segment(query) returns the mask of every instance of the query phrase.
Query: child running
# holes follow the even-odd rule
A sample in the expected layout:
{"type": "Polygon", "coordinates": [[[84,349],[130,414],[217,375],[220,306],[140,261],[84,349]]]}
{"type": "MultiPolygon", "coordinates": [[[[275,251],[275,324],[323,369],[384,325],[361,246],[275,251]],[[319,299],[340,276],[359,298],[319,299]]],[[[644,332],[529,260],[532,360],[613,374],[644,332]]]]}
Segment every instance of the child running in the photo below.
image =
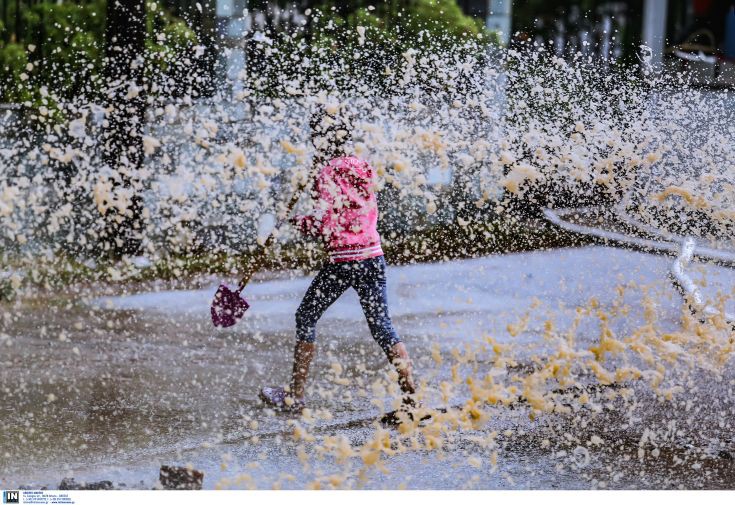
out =
{"type": "Polygon", "coordinates": [[[316,275],[296,312],[296,341],[290,388],[263,387],[259,397],[268,405],[280,410],[299,412],[303,409],[305,385],[311,363],[315,353],[316,324],[325,311],[350,287],[356,290],[372,335],[398,373],[400,387],[404,395],[404,407],[413,405],[412,396],[415,392],[410,360],[406,347],[397,334],[390,319],[387,302],[386,265],[377,228],[378,210],[374,186],[375,171],[367,162],[347,153],[345,147],[351,138],[349,121],[341,114],[337,116],[323,111],[314,115],[311,120],[312,142],[317,150],[316,165],[321,167],[315,180],[312,192],[316,209],[313,215],[294,217],[292,222],[302,234],[322,240],[330,259],[316,275]]]}

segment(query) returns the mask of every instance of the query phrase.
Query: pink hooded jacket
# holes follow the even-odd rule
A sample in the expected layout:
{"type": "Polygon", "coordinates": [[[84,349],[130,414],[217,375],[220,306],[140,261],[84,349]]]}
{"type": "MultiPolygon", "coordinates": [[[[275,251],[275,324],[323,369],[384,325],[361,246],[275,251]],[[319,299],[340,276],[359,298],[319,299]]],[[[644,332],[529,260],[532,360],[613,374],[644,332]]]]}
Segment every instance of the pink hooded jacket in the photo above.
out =
{"type": "Polygon", "coordinates": [[[320,238],[324,241],[331,262],[357,261],[383,255],[379,235],[376,228],[378,216],[377,199],[372,187],[374,179],[374,170],[368,163],[353,156],[348,156],[332,159],[322,168],[315,182],[315,187],[317,198],[314,215],[295,217],[294,222],[303,234],[320,238]]]}

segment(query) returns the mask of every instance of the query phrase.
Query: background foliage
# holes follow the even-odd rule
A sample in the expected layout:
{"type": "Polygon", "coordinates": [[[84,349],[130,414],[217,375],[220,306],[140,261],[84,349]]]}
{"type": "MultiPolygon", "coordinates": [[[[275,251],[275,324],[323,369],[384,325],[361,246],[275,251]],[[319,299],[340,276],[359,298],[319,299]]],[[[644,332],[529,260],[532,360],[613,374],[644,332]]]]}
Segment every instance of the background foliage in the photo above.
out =
{"type": "MultiPolygon", "coordinates": [[[[21,6],[22,29],[4,30],[4,36],[0,41],[0,102],[11,102],[37,106],[42,103],[45,93],[42,88],[46,89],[54,99],[70,99],[99,91],[101,70],[104,56],[104,39],[106,0],[92,0],[83,4],[42,2],[28,7],[21,6]]],[[[197,44],[197,38],[193,30],[181,19],[174,16],[168,11],[151,3],[148,10],[148,59],[153,68],[164,73],[171,71],[174,61],[197,44]]],[[[14,5],[11,5],[9,19],[15,19],[14,5]]]]}
{"type": "MultiPolygon", "coordinates": [[[[83,4],[42,2],[29,6],[21,6],[21,27],[0,26],[0,102],[22,103],[36,108],[55,99],[69,99],[100,91],[99,77],[103,63],[106,0],[92,0],[83,4]]],[[[344,39],[345,28],[362,26],[371,31],[371,38],[394,48],[393,54],[398,55],[423,33],[425,40],[440,44],[457,43],[467,37],[493,40],[493,34],[484,29],[482,20],[463,14],[455,0],[411,0],[406,1],[375,2],[375,7],[368,7],[367,2],[310,2],[311,11],[320,13],[302,34],[313,47],[333,46],[338,53],[347,54],[359,44],[357,35],[348,40],[344,39]]],[[[169,9],[162,4],[148,3],[148,66],[158,79],[170,77],[177,81],[186,81],[187,71],[177,64],[200,43],[196,27],[171,13],[178,12],[176,4],[169,9]]],[[[15,3],[9,5],[9,20],[15,20],[15,3]]],[[[267,69],[260,68],[252,77],[267,74],[267,69]]]]}

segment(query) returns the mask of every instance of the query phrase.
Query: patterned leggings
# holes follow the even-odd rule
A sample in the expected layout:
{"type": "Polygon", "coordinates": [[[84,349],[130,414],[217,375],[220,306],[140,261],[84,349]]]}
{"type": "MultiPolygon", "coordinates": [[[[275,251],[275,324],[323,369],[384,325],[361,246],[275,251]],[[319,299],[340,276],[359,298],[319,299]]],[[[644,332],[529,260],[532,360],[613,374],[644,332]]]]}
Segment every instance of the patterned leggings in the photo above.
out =
{"type": "Polygon", "coordinates": [[[365,260],[336,263],[330,263],[321,269],[308,289],[296,313],[297,340],[314,343],[316,336],[316,324],[325,311],[350,287],[354,288],[358,295],[372,335],[376,341],[386,353],[394,345],[401,342],[393,326],[389,315],[387,302],[386,265],[383,255],[365,260]]]}

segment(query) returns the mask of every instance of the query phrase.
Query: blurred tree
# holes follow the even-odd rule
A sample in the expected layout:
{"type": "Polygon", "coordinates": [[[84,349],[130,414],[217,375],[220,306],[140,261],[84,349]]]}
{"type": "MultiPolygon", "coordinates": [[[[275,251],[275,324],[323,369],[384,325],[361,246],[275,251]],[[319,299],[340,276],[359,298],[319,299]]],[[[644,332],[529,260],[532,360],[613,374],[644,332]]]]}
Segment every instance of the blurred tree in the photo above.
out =
{"type": "Polygon", "coordinates": [[[459,46],[468,40],[492,42],[498,38],[484,28],[483,21],[464,14],[455,0],[391,0],[384,2],[374,2],[363,0],[348,2],[329,0],[303,0],[298,6],[300,12],[307,13],[306,22],[295,29],[287,22],[288,7],[285,2],[270,3],[265,0],[254,0],[249,3],[249,12],[253,29],[247,43],[247,59],[250,78],[257,83],[256,88],[266,95],[278,95],[283,84],[282,73],[272,71],[280,65],[274,60],[296,49],[300,40],[305,41],[313,56],[310,80],[326,80],[328,86],[340,81],[353,82],[355,75],[360,75],[365,84],[386,88],[383,69],[393,61],[401,58],[401,54],[410,48],[422,51],[436,50],[438,46],[459,46]],[[322,57],[339,58],[356,74],[347,73],[337,76],[320,76],[318,59],[322,57]],[[356,27],[363,27],[373,50],[363,46],[356,27]],[[282,36],[285,28],[287,36],[282,36]]]}
{"type": "Polygon", "coordinates": [[[569,54],[579,50],[605,56],[600,52],[609,44],[602,44],[601,40],[610,36],[603,32],[608,29],[615,38],[612,45],[616,48],[611,55],[615,58],[636,63],[637,43],[640,37],[643,7],[643,0],[614,1],[610,0],[527,0],[523,2],[514,2],[512,20],[514,36],[517,40],[526,38],[545,42],[553,41],[558,54],[569,54]],[[584,46],[585,39],[589,45],[584,46]]]}
{"type": "Polygon", "coordinates": [[[311,7],[326,14],[320,18],[323,22],[314,26],[321,36],[329,36],[330,32],[324,28],[329,23],[336,28],[342,26],[355,27],[359,25],[381,30],[386,39],[395,42],[417,40],[419,32],[426,32],[438,39],[447,40],[453,37],[475,36],[484,32],[483,20],[469,16],[463,13],[456,0],[389,0],[385,2],[356,1],[352,2],[314,1],[311,7]]]}
{"type": "Polygon", "coordinates": [[[216,0],[201,0],[189,3],[188,13],[185,17],[194,31],[200,44],[203,48],[203,54],[197,61],[195,95],[210,96],[215,92],[215,81],[216,63],[218,58],[219,50],[217,43],[216,23],[215,22],[216,0]]]}
{"type": "MultiPolygon", "coordinates": [[[[34,109],[41,105],[53,110],[55,100],[72,100],[95,94],[100,90],[104,51],[106,0],[92,0],[82,3],[45,1],[22,7],[23,39],[15,39],[13,26],[14,10],[9,13],[11,26],[3,30],[0,23],[0,102],[25,103],[34,109]],[[40,96],[39,89],[45,86],[50,94],[44,97],[40,96]],[[29,62],[34,64],[31,70],[26,69],[29,62]],[[28,78],[20,77],[24,72],[28,78]]],[[[150,73],[156,71],[161,82],[170,76],[179,84],[178,95],[188,92],[196,84],[190,64],[184,71],[174,63],[192,54],[199,41],[195,32],[182,20],[163,9],[155,2],[149,3],[157,9],[150,8],[147,14],[146,63],[150,73]]],[[[5,7],[12,0],[0,0],[5,7]]],[[[201,79],[211,87],[211,80],[201,79]]]]}
{"type": "Polygon", "coordinates": [[[106,86],[106,119],[104,137],[103,160],[118,173],[116,197],[118,205],[111,205],[106,215],[108,227],[102,241],[103,248],[119,254],[134,254],[140,249],[142,226],[142,207],[138,189],[141,183],[137,179],[137,172],[143,161],[143,128],[145,108],[144,59],[146,32],[146,0],[110,0],[107,5],[105,33],[105,59],[104,74],[106,86]]]}

